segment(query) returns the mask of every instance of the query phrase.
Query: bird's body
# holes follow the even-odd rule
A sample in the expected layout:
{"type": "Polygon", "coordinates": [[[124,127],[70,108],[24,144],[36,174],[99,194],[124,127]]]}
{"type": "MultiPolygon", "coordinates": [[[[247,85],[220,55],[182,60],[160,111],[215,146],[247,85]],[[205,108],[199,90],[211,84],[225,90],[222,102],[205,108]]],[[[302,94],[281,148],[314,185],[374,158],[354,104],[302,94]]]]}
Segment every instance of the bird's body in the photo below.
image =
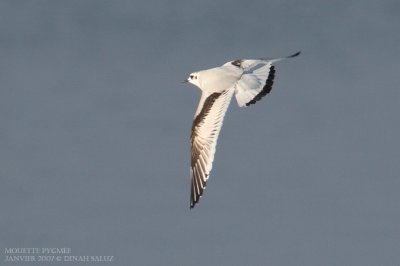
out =
{"type": "Polygon", "coordinates": [[[191,165],[190,169],[191,183],[191,194],[190,207],[193,208],[202,195],[212,167],[218,136],[221,129],[224,117],[232,97],[234,94],[240,107],[244,107],[253,104],[269,93],[272,88],[273,82],[275,75],[275,69],[272,63],[288,58],[297,56],[299,53],[283,58],[274,59],[238,60],[228,62],[221,66],[192,73],[186,81],[198,87],[202,92],[198,108],[196,110],[192,127],[191,140],[191,165]]]}
{"type": "Polygon", "coordinates": [[[232,65],[231,66],[223,66],[197,72],[199,81],[199,87],[203,92],[210,93],[217,92],[221,92],[227,89],[240,79],[241,74],[243,71],[239,68],[232,65]]]}

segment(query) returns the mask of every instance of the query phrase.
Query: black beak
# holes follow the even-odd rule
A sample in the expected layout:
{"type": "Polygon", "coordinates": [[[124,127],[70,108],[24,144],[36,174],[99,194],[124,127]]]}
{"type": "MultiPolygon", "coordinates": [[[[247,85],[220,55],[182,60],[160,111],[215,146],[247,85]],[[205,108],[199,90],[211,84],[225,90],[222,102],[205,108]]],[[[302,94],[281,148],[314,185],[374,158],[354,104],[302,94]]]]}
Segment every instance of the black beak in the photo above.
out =
{"type": "Polygon", "coordinates": [[[188,79],[187,79],[183,81],[181,82],[183,83],[188,83],[188,79]]]}

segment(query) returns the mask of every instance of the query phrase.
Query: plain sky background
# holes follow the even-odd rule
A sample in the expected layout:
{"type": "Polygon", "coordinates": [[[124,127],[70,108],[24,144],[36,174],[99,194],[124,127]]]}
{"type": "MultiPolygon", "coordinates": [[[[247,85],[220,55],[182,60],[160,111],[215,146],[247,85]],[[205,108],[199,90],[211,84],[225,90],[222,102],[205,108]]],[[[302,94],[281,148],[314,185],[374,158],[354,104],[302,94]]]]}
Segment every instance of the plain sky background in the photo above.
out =
{"type": "MultiPolygon", "coordinates": [[[[254,1],[118,1],[18,1],[0,1],[0,230],[1,265],[17,265],[4,263],[4,247],[70,247],[73,255],[114,255],[114,262],[106,265],[306,265],[400,266],[400,4],[399,0],[365,1],[286,1],[282,0],[254,1]],[[252,107],[240,110],[234,98],[228,111],[219,141],[213,170],[204,197],[193,210],[189,210],[189,136],[192,120],[200,95],[197,88],[180,83],[190,72],[213,67],[238,58],[278,57],[287,55],[302,50],[301,56],[279,63],[272,93],[252,107]]],[[[55,263],[50,265],[84,265],[77,263],[55,263]]]]}

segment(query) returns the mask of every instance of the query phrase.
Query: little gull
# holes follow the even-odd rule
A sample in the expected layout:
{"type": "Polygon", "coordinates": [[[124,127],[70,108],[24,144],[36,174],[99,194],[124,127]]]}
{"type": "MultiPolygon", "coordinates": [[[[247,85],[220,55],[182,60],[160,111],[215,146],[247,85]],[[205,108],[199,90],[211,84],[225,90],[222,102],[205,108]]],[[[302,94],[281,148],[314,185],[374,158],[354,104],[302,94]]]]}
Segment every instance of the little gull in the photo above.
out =
{"type": "Polygon", "coordinates": [[[190,169],[191,185],[190,208],[193,208],[203,194],[211,170],[217,143],[217,139],[222,126],[223,120],[231,99],[234,93],[239,107],[244,107],[254,104],[271,91],[275,75],[275,68],[273,63],[284,59],[298,56],[300,51],[292,55],[283,58],[269,59],[245,59],[230,61],[219,67],[209,69],[191,73],[185,81],[198,87],[202,92],[199,104],[194,117],[191,132],[191,165],[190,169]]]}

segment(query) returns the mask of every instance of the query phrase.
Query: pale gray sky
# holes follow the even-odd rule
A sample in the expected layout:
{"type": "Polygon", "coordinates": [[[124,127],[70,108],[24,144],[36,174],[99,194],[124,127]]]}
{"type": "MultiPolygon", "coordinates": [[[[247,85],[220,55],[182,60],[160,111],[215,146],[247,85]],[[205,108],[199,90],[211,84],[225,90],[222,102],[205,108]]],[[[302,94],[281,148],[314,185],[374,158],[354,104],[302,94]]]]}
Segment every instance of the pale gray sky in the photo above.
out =
{"type": "MultiPolygon", "coordinates": [[[[114,255],[114,265],[347,265],[356,266],[399,265],[400,261],[400,117],[399,63],[400,45],[400,5],[398,1],[277,1],[129,1],[0,1],[0,208],[0,246],[3,261],[5,247],[69,247],[74,255],[114,255]],[[198,89],[179,83],[192,71],[218,66],[232,59],[284,56],[302,50],[302,56],[278,64],[274,87],[270,95],[252,107],[241,110],[233,100],[223,126],[213,169],[205,195],[195,209],[189,211],[189,134],[192,120],[200,95],[198,89]]],[[[73,265],[59,262],[53,265],[73,265]]]]}

